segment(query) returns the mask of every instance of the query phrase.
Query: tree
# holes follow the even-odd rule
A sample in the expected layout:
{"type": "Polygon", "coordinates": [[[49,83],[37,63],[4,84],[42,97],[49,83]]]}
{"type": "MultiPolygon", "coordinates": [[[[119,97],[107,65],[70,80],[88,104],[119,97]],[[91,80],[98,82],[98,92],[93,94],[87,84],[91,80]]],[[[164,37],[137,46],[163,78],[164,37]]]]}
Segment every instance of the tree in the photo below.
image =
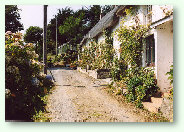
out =
{"type": "Polygon", "coordinates": [[[108,12],[109,12],[114,9],[115,6],[113,5],[106,5],[101,7],[102,9],[102,13],[104,17],[108,12]]]}
{"type": "Polygon", "coordinates": [[[27,43],[40,43],[44,40],[42,40],[43,29],[37,26],[30,26],[26,31],[26,32],[24,36],[24,41],[27,43]]]}
{"type": "Polygon", "coordinates": [[[21,9],[18,9],[17,5],[6,5],[5,8],[5,32],[10,31],[15,33],[16,32],[20,31],[24,29],[23,26],[23,24],[18,20],[22,19],[20,17],[19,10],[21,9]]]}
{"type": "Polygon", "coordinates": [[[81,10],[80,10],[76,12],[71,16],[67,18],[66,19],[63,24],[64,25],[59,26],[59,33],[62,35],[66,34],[67,36],[66,41],[70,43],[71,45],[75,45],[76,47],[76,44],[80,43],[81,40],[84,34],[83,31],[84,33],[85,25],[86,21],[84,21],[84,17],[85,15],[83,11],[81,10]]]}
{"type": "Polygon", "coordinates": [[[27,43],[31,43],[35,44],[35,52],[40,55],[41,58],[42,54],[42,50],[43,36],[43,29],[37,26],[30,26],[26,31],[25,35],[24,36],[24,41],[27,43]]]}
{"type": "MultiPolygon", "coordinates": [[[[52,19],[51,20],[48,25],[48,35],[47,33],[48,37],[48,40],[53,42],[54,45],[56,41],[56,16],[57,18],[57,23],[58,27],[61,25],[63,25],[64,21],[73,14],[73,10],[68,7],[65,8],[59,9],[58,8],[58,12],[54,18],[52,19]]],[[[58,33],[58,38],[57,36],[58,41],[58,45],[60,45],[66,42],[66,38],[67,38],[65,34],[62,35],[58,33]]],[[[59,32],[59,28],[57,31],[59,32]]]]}
{"type": "Polygon", "coordinates": [[[105,16],[108,12],[112,10],[114,7],[113,5],[106,5],[102,6],[98,5],[92,5],[94,6],[90,6],[90,9],[89,7],[87,14],[89,23],[88,21],[89,30],[90,29],[96,25],[100,19],[100,15],[101,15],[101,17],[105,16]]]}
{"type": "Polygon", "coordinates": [[[88,12],[87,16],[88,14],[89,23],[89,27],[90,29],[96,25],[96,23],[100,20],[101,6],[99,5],[93,5],[93,7],[92,5],[88,11],[88,12]]]}
{"type": "Polygon", "coordinates": [[[100,19],[101,10],[104,15],[108,12],[113,9],[113,6],[109,5],[107,6],[93,5],[86,9],[87,8],[83,8],[78,10],[74,12],[74,11],[67,7],[57,11],[59,11],[55,17],[55,18],[51,19],[51,20],[48,26],[48,36],[49,42],[53,43],[53,45],[55,45],[56,37],[56,16],[57,18],[58,32],[58,45],[61,45],[65,43],[68,43],[74,46],[75,46],[80,43],[84,36],[85,35],[86,35],[91,28],[95,26],[100,19]]]}

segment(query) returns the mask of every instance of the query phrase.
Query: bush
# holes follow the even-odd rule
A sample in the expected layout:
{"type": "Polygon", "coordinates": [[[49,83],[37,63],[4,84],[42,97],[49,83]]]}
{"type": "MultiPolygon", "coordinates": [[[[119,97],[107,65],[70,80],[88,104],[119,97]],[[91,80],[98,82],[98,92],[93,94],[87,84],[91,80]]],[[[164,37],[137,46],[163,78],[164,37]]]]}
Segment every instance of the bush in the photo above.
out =
{"type": "MultiPolygon", "coordinates": [[[[170,76],[168,78],[170,81],[171,86],[173,83],[173,65],[169,66],[171,67],[169,72],[168,72],[165,74],[170,76]]],[[[169,92],[170,92],[170,98],[173,99],[173,87],[172,87],[169,92]]]]}
{"type": "Polygon", "coordinates": [[[170,84],[173,84],[173,65],[169,66],[171,67],[169,72],[166,73],[166,75],[169,75],[168,79],[170,80],[170,84]]]}
{"type": "Polygon", "coordinates": [[[91,69],[95,70],[93,69],[110,69],[112,66],[113,61],[113,57],[115,53],[115,51],[112,46],[113,45],[104,42],[100,43],[96,43],[96,42],[92,40],[89,44],[89,46],[84,46],[84,48],[82,52],[80,54],[79,66],[83,67],[81,68],[86,68],[87,66],[88,65],[91,69]]]}
{"type": "Polygon", "coordinates": [[[157,92],[158,88],[156,85],[156,80],[154,76],[154,72],[150,69],[146,68],[142,68],[136,67],[138,68],[132,68],[128,70],[126,79],[125,80],[125,81],[127,85],[127,94],[125,95],[127,99],[129,102],[133,102],[135,103],[137,107],[142,107],[142,101],[146,101],[150,100],[150,97],[154,95],[157,92]]]}
{"type": "Polygon", "coordinates": [[[126,73],[127,67],[122,59],[118,60],[117,56],[116,58],[113,59],[113,64],[110,71],[112,79],[115,81],[121,80],[122,78],[126,76],[126,73]]]}
{"type": "Polygon", "coordinates": [[[11,33],[10,35],[6,35],[5,52],[5,76],[6,91],[9,91],[6,97],[6,120],[31,120],[34,114],[35,114],[41,110],[44,111],[44,108],[45,104],[42,99],[45,95],[48,90],[52,87],[52,83],[48,80],[47,80],[45,75],[40,73],[43,66],[44,65],[37,61],[38,57],[39,56],[35,53],[33,44],[23,44],[23,42],[19,39],[15,39],[13,35],[11,33]]]}

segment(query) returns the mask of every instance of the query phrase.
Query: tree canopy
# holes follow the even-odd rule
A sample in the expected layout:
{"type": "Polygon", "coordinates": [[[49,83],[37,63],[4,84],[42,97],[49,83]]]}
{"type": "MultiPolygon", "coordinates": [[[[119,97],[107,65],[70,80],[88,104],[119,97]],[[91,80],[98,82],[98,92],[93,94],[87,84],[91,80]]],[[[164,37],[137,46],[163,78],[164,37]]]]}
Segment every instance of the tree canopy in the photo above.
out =
{"type": "Polygon", "coordinates": [[[43,29],[37,26],[30,26],[26,31],[25,35],[24,36],[24,41],[27,43],[31,43],[35,44],[35,51],[38,55],[39,53],[39,58],[40,60],[42,55],[42,51],[43,47],[42,49],[43,37],[43,29]]]}
{"type": "Polygon", "coordinates": [[[20,17],[19,10],[21,9],[18,9],[17,5],[6,5],[5,8],[5,32],[10,31],[15,33],[16,32],[20,31],[24,29],[23,26],[23,25],[20,21],[21,18],[20,17]]]}
{"type": "Polygon", "coordinates": [[[43,37],[42,39],[43,29],[37,26],[30,26],[26,31],[25,35],[24,36],[24,41],[27,43],[42,43],[43,39],[42,41],[43,37]]]}
{"type": "Polygon", "coordinates": [[[58,27],[57,30],[58,34],[57,38],[58,40],[58,44],[60,45],[66,42],[67,35],[63,34],[64,35],[59,34],[59,26],[62,25],[63,25],[63,24],[67,17],[68,17],[72,16],[73,12],[73,10],[68,7],[65,8],[59,9],[58,8],[58,12],[53,19],[51,19],[49,23],[47,29],[48,29],[47,33],[48,31],[48,40],[53,42],[54,44],[56,41],[56,17],[57,19],[57,23],[58,27]]]}
{"type": "Polygon", "coordinates": [[[26,32],[24,36],[24,41],[27,43],[42,43],[43,39],[42,41],[43,37],[42,39],[43,29],[42,28],[35,26],[30,26],[26,31],[26,32]]]}
{"type": "Polygon", "coordinates": [[[58,41],[58,45],[61,45],[65,43],[68,43],[75,46],[80,43],[80,42],[85,34],[86,35],[91,28],[96,25],[96,24],[100,19],[100,15],[103,16],[111,10],[113,9],[113,6],[111,5],[99,6],[101,5],[91,5],[93,6],[85,7],[84,9],[84,7],[76,11],[73,11],[72,9],[68,7],[57,10],[59,11],[53,19],[52,18],[48,25],[48,37],[49,41],[53,43],[53,45],[55,45],[56,39],[56,17],[57,19],[57,23],[58,41]]]}

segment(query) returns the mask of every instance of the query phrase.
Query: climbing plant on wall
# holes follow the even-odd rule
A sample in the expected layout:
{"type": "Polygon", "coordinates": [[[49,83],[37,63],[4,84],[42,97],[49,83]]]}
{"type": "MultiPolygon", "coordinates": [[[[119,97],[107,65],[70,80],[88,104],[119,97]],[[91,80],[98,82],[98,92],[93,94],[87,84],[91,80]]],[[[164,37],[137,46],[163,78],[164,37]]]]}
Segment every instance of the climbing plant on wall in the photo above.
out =
{"type": "Polygon", "coordinates": [[[128,27],[123,25],[115,31],[121,44],[120,50],[121,56],[124,60],[127,65],[136,66],[140,66],[141,62],[142,53],[143,49],[143,43],[145,36],[146,38],[146,34],[148,31],[148,27],[142,25],[136,26],[130,26],[128,27]]]}
{"type": "Polygon", "coordinates": [[[157,92],[158,88],[156,85],[156,83],[153,70],[148,68],[141,68],[141,63],[144,42],[149,30],[149,25],[141,25],[140,22],[139,18],[137,14],[137,9],[133,7],[129,7],[131,8],[126,9],[124,15],[125,13],[125,17],[122,21],[122,25],[115,31],[115,34],[118,38],[119,43],[120,41],[120,56],[121,56],[119,61],[123,61],[123,63],[127,66],[129,66],[128,70],[121,72],[125,72],[125,76],[121,79],[125,80],[125,84],[127,88],[127,90],[126,94],[124,94],[126,98],[129,102],[135,103],[137,107],[142,107],[142,101],[144,101],[149,100],[151,96],[152,96],[157,92]],[[132,19],[130,20],[133,24],[130,26],[126,26],[125,22],[130,18],[132,19]],[[127,17],[130,16],[132,17],[127,17]]]}
{"type": "Polygon", "coordinates": [[[84,46],[83,49],[84,50],[80,53],[80,57],[79,64],[82,68],[86,68],[88,65],[90,69],[110,69],[112,65],[112,59],[115,51],[114,50],[112,47],[112,44],[104,43],[106,42],[96,43],[96,42],[92,40],[89,44],[88,46],[84,46]]]}

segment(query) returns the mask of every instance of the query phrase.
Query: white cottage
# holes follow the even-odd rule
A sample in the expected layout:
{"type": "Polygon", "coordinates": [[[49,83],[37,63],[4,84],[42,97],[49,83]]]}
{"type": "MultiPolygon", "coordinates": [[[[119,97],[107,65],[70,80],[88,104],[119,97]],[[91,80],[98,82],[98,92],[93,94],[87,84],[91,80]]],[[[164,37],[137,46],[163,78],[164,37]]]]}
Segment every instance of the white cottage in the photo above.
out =
{"type": "MultiPolygon", "coordinates": [[[[171,88],[169,79],[168,81],[168,76],[165,74],[170,70],[170,66],[173,65],[173,7],[171,6],[148,5],[137,5],[132,7],[137,7],[137,10],[136,15],[139,20],[141,25],[145,25],[150,24],[151,29],[148,34],[146,39],[146,43],[144,46],[144,48],[142,56],[142,66],[145,67],[151,67],[155,69],[155,73],[157,81],[157,85],[159,86],[162,93],[166,92],[171,88]]],[[[105,29],[109,28],[113,32],[120,27],[122,19],[124,18],[123,13],[125,9],[130,7],[131,6],[116,6],[112,11],[107,14],[94,26],[84,38],[81,43],[82,45],[86,45],[87,46],[90,39],[94,38],[98,41],[96,42],[104,41],[105,39],[102,33],[104,28],[105,29]]],[[[120,43],[117,38],[117,36],[113,36],[113,46],[117,53],[118,57],[120,57],[119,49],[120,47],[120,43]]],[[[132,16],[128,16],[125,21],[124,24],[128,26],[135,24],[135,21],[132,16]]]]}

